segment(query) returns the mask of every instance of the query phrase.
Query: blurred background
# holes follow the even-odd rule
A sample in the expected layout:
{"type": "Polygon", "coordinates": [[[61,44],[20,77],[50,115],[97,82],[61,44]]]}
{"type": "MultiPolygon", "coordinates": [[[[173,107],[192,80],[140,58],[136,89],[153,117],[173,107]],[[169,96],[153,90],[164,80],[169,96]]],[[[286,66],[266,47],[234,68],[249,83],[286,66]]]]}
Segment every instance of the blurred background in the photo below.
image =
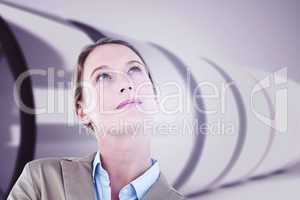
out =
{"type": "Polygon", "coordinates": [[[72,108],[71,81],[78,54],[83,47],[106,35],[128,40],[137,47],[145,58],[153,75],[154,80],[161,90],[160,101],[164,100],[164,108],[172,112],[161,112],[157,118],[158,124],[177,125],[173,130],[158,130],[153,137],[153,156],[159,160],[161,168],[172,185],[190,199],[267,199],[300,199],[300,135],[299,131],[300,67],[300,23],[299,18],[300,2],[296,0],[238,1],[114,1],[91,0],[87,1],[65,1],[11,0],[0,2],[0,87],[1,91],[0,142],[0,194],[3,199],[28,161],[44,157],[83,156],[97,150],[96,140],[85,133],[85,129],[79,125],[72,108]],[[209,126],[204,129],[192,126],[194,121],[209,126]],[[173,87],[167,83],[176,83],[180,88],[173,87]]]}

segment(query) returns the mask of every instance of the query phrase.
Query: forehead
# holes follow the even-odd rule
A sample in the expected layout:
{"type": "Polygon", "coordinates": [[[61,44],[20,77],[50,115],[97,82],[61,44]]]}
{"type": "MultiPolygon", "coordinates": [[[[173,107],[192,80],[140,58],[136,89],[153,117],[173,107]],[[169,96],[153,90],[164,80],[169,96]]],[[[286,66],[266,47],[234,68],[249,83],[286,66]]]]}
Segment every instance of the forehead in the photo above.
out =
{"type": "Polygon", "coordinates": [[[132,50],[128,47],[123,45],[117,44],[105,44],[95,48],[88,56],[84,64],[84,71],[88,74],[95,68],[102,65],[107,65],[112,68],[115,69],[120,69],[125,66],[123,65],[126,63],[131,60],[136,60],[142,63],[143,63],[139,56],[132,50]]]}

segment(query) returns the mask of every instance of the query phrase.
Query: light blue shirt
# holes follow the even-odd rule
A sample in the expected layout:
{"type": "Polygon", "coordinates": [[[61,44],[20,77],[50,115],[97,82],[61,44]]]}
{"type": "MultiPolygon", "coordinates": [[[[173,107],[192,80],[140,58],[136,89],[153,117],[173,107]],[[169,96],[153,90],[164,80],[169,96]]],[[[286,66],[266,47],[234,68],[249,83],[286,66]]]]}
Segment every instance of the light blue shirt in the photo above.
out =
{"type": "MultiPolygon", "coordinates": [[[[142,198],[148,190],[158,178],[160,173],[159,164],[157,160],[151,158],[152,164],[150,168],[149,168],[141,175],[123,187],[121,189],[119,193],[119,200],[141,200],[142,198]]],[[[102,167],[101,162],[100,154],[98,150],[95,156],[93,163],[93,179],[95,195],[95,200],[111,200],[111,192],[110,181],[109,176],[106,170],[102,167]]]]}

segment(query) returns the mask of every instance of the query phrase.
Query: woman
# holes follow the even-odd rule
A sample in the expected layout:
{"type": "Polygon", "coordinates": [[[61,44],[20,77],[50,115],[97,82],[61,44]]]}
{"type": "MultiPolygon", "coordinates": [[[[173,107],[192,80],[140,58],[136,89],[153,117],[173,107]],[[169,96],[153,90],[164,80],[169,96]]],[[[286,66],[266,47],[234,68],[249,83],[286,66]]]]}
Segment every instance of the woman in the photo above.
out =
{"type": "Polygon", "coordinates": [[[76,199],[117,200],[131,200],[136,199],[157,200],[161,199],[170,200],[185,199],[183,195],[170,186],[159,168],[158,160],[151,158],[151,129],[145,129],[145,124],[152,121],[157,108],[156,89],[154,85],[148,68],[144,60],[138,51],[126,41],[107,38],[102,38],[95,43],[85,48],[79,55],[77,69],[75,73],[75,102],[76,114],[80,120],[96,137],[99,149],[86,157],[80,158],[50,158],[40,159],[27,163],[21,175],[10,192],[8,199],[68,199],[72,200],[76,199]]]}

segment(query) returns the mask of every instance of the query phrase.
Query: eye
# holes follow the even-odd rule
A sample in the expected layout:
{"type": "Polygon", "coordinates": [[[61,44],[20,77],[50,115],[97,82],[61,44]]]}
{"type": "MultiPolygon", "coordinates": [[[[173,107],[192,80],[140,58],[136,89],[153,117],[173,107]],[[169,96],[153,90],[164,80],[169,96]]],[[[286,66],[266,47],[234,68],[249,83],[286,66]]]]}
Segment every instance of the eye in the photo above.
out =
{"type": "Polygon", "coordinates": [[[101,73],[96,77],[96,81],[97,83],[100,79],[100,81],[103,80],[111,80],[112,79],[110,75],[107,73],[101,73]]]}
{"type": "Polygon", "coordinates": [[[135,72],[139,72],[142,71],[140,67],[138,66],[134,66],[130,68],[128,72],[131,73],[135,72]]]}

